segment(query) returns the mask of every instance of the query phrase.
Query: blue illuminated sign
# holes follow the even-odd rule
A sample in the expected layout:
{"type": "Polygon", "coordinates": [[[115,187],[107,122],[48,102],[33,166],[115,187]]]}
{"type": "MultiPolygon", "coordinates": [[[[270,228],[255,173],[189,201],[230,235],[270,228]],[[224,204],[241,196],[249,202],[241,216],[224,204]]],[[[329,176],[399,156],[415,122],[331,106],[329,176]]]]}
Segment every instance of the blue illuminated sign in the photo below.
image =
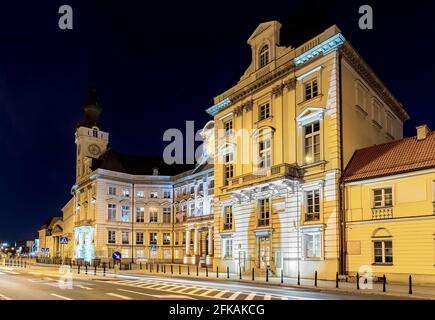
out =
{"type": "Polygon", "coordinates": [[[112,254],[112,256],[113,260],[117,261],[121,260],[122,256],[120,252],[116,251],[112,254]]]}

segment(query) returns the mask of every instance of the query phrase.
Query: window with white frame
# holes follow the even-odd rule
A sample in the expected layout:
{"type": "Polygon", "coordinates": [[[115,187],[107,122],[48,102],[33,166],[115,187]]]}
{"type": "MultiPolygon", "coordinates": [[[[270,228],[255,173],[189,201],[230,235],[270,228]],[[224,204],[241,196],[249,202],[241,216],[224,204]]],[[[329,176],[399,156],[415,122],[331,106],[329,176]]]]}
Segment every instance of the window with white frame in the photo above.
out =
{"type": "Polygon", "coordinates": [[[149,244],[152,245],[156,245],[157,243],[157,233],[155,232],[150,232],[149,237],[149,244]]]}
{"type": "Polygon", "coordinates": [[[305,191],[305,221],[316,221],[320,219],[320,189],[317,189],[313,190],[305,191]]]}
{"type": "Polygon", "coordinates": [[[233,161],[234,159],[233,152],[229,152],[224,155],[224,185],[228,185],[230,179],[233,178],[234,173],[233,168],[233,161]]]}
{"type": "Polygon", "coordinates": [[[385,128],[387,133],[391,136],[393,136],[393,121],[392,116],[387,114],[386,119],[386,128],[385,128]]]}
{"type": "Polygon", "coordinates": [[[123,196],[125,197],[129,197],[130,195],[130,190],[128,188],[124,188],[122,192],[123,196]]]}
{"type": "Polygon", "coordinates": [[[116,195],[116,187],[114,186],[109,186],[108,189],[108,194],[111,195],[116,195]]]}
{"type": "Polygon", "coordinates": [[[225,135],[231,135],[233,132],[233,122],[231,118],[230,120],[228,120],[224,121],[224,131],[225,135]]]}
{"type": "Polygon", "coordinates": [[[130,209],[129,205],[122,205],[121,208],[121,215],[122,213],[121,218],[122,222],[127,222],[131,219],[129,219],[130,213],[130,209]]]}
{"type": "Polygon", "coordinates": [[[193,202],[191,202],[189,208],[190,216],[195,216],[196,212],[195,207],[195,203],[193,202]]]}
{"type": "Polygon", "coordinates": [[[313,80],[305,82],[304,85],[304,94],[305,100],[309,100],[317,96],[318,96],[318,81],[317,79],[313,79],[313,80]]]}
{"type": "Polygon", "coordinates": [[[163,209],[163,223],[170,223],[171,221],[171,209],[170,207],[166,207],[164,208],[163,209]]]}
{"type": "Polygon", "coordinates": [[[210,201],[209,214],[213,214],[214,212],[214,204],[213,200],[210,201]]]}
{"type": "Polygon", "coordinates": [[[213,189],[214,187],[214,179],[211,179],[209,182],[209,186],[208,187],[209,189],[213,189]]]}
{"type": "Polygon", "coordinates": [[[116,204],[108,204],[108,220],[111,221],[115,221],[116,219],[116,204]]]}
{"type": "Polygon", "coordinates": [[[163,245],[170,245],[170,233],[163,233],[163,245]]]}
{"type": "Polygon", "coordinates": [[[373,192],[373,207],[376,208],[390,207],[393,205],[392,192],[392,188],[390,187],[385,187],[387,188],[382,188],[374,189],[373,192]]]}
{"type": "Polygon", "coordinates": [[[136,235],[136,244],[141,245],[143,245],[144,241],[144,233],[142,232],[137,232],[136,235]]]}
{"type": "Polygon", "coordinates": [[[115,244],[116,242],[116,231],[108,231],[108,243],[111,244],[115,244]]]}
{"type": "Polygon", "coordinates": [[[261,68],[265,66],[269,63],[269,47],[267,44],[262,47],[261,48],[259,52],[259,68],[261,68]]]}
{"type": "Polygon", "coordinates": [[[144,223],[145,209],[144,207],[136,207],[136,222],[139,223],[144,223]]]}
{"type": "Polygon", "coordinates": [[[233,254],[233,246],[232,239],[230,238],[224,238],[223,241],[223,254],[224,258],[232,258],[233,254]]]}
{"type": "Polygon", "coordinates": [[[320,161],[320,124],[318,121],[304,126],[304,158],[306,164],[314,163],[320,161]]]}
{"type": "Polygon", "coordinates": [[[383,107],[381,103],[377,99],[373,99],[372,105],[373,109],[373,121],[378,124],[378,126],[382,127],[382,113],[383,107]]]}
{"type": "Polygon", "coordinates": [[[376,240],[378,241],[373,241],[374,249],[374,263],[381,264],[389,264],[393,263],[393,256],[392,241],[390,240],[376,240]]]}
{"type": "Polygon", "coordinates": [[[163,198],[166,199],[170,199],[171,197],[171,192],[169,191],[164,191],[163,198]]]}
{"type": "Polygon", "coordinates": [[[230,230],[232,229],[233,217],[233,209],[231,205],[226,205],[228,206],[224,206],[224,224],[223,226],[224,230],[230,230]]]}
{"type": "Polygon", "coordinates": [[[122,231],[121,236],[122,244],[129,244],[130,240],[129,242],[128,235],[128,231],[122,231]]]}
{"type": "Polygon", "coordinates": [[[270,220],[270,199],[268,198],[264,198],[266,199],[262,199],[258,200],[258,226],[269,226],[270,220]]]}
{"type": "Polygon", "coordinates": [[[203,215],[204,206],[203,201],[199,201],[198,204],[198,210],[197,214],[199,215],[203,215]]]}
{"type": "Polygon", "coordinates": [[[304,253],[304,257],[309,259],[312,258],[316,259],[321,258],[321,235],[320,231],[315,233],[304,233],[303,236],[304,253]]]}
{"type": "Polygon", "coordinates": [[[157,198],[158,198],[158,192],[156,191],[152,191],[154,192],[150,192],[150,198],[154,199],[157,198]]]}
{"type": "Polygon", "coordinates": [[[153,208],[152,207],[149,211],[149,222],[152,223],[157,223],[158,221],[158,213],[157,209],[153,208]]]}
{"type": "Polygon", "coordinates": [[[262,138],[259,142],[259,168],[264,169],[270,168],[271,166],[271,139],[269,138],[262,138]]]}
{"type": "Polygon", "coordinates": [[[367,94],[368,90],[363,84],[358,81],[356,81],[355,85],[356,91],[355,89],[356,101],[355,101],[357,106],[366,114],[367,114],[367,94]]]}
{"type": "Polygon", "coordinates": [[[142,198],[144,197],[144,191],[142,190],[138,191],[137,190],[136,195],[137,197],[142,198]]]}
{"type": "Polygon", "coordinates": [[[269,118],[271,114],[270,111],[270,105],[269,103],[265,103],[259,106],[259,121],[265,120],[265,119],[269,118]]]}

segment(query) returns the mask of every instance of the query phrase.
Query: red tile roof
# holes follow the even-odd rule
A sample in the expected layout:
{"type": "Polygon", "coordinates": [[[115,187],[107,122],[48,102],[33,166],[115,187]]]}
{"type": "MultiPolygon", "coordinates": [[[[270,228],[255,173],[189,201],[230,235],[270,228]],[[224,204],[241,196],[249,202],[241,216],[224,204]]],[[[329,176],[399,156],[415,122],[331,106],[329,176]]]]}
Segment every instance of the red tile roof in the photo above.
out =
{"type": "Polygon", "coordinates": [[[384,144],[361,149],[356,151],[348,165],[343,176],[343,181],[352,181],[389,175],[435,167],[435,132],[430,132],[424,140],[417,141],[417,137],[412,137],[384,144]]]}

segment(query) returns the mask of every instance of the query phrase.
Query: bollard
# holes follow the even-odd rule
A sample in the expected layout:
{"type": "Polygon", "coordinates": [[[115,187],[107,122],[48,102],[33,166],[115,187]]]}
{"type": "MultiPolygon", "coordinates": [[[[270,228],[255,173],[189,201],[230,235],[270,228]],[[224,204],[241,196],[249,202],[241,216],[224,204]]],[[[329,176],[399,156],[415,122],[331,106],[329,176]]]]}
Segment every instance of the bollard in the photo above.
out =
{"type": "Polygon", "coordinates": [[[171,268],[171,274],[173,274],[173,265],[171,264],[170,270],[171,268]]]}
{"type": "Polygon", "coordinates": [[[106,274],[106,266],[104,263],[103,268],[103,276],[107,275],[106,274]]]}
{"type": "Polygon", "coordinates": [[[317,287],[317,269],[315,272],[315,279],[314,286],[317,287]]]}
{"type": "Polygon", "coordinates": [[[163,267],[163,271],[166,275],[166,264],[164,264],[163,267]]]}
{"type": "Polygon", "coordinates": [[[281,283],[283,283],[284,282],[283,277],[283,270],[281,270],[281,283]]]}
{"type": "Polygon", "coordinates": [[[188,272],[188,275],[190,275],[190,265],[187,266],[188,270],[187,268],[188,272]]]}
{"type": "Polygon", "coordinates": [[[219,269],[217,265],[216,270],[216,278],[219,278],[219,269]]]}
{"type": "Polygon", "coordinates": [[[24,264],[24,268],[27,268],[27,262],[25,260],[24,264]]]}
{"type": "Polygon", "coordinates": [[[94,269],[94,275],[97,275],[97,267],[95,264],[94,269]]]}
{"type": "Polygon", "coordinates": [[[227,265],[227,279],[229,279],[230,278],[229,273],[229,268],[227,265]]]}
{"type": "Polygon", "coordinates": [[[255,279],[255,275],[254,268],[252,268],[252,281],[256,280],[255,279]]]}
{"type": "Polygon", "coordinates": [[[142,263],[140,261],[140,270],[142,270],[142,263]]]}
{"type": "Polygon", "coordinates": [[[78,274],[80,274],[80,265],[78,265],[78,274]]]}
{"type": "Polygon", "coordinates": [[[297,284],[300,285],[300,273],[298,270],[297,284]]]}
{"type": "Polygon", "coordinates": [[[268,282],[269,278],[269,270],[268,272],[269,268],[267,266],[266,271],[266,282],[268,282]]]}
{"type": "Polygon", "coordinates": [[[206,277],[208,277],[208,269],[207,264],[205,268],[206,268],[206,277]]]}
{"type": "Polygon", "coordinates": [[[199,276],[199,267],[197,264],[196,269],[196,275],[199,276]]]}
{"type": "Polygon", "coordinates": [[[339,275],[337,271],[336,274],[336,288],[339,288],[339,275]]]}
{"type": "Polygon", "coordinates": [[[242,280],[241,267],[239,267],[239,279],[242,280]]]}
{"type": "Polygon", "coordinates": [[[357,290],[360,290],[359,281],[359,273],[357,273],[356,278],[357,286],[357,290]]]}
{"type": "Polygon", "coordinates": [[[409,294],[411,295],[413,294],[412,287],[412,277],[413,276],[409,275],[409,294]]]}
{"type": "Polygon", "coordinates": [[[86,263],[85,264],[85,273],[87,276],[88,272],[88,267],[86,263]]]}
{"type": "Polygon", "coordinates": [[[156,269],[156,273],[159,273],[159,265],[157,262],[156,269]]]}
{"type": "Polygon", "coordinates": [[[181,265],[179,265],[179,275],[181,275],[181,265]]]}
{"type": "Polygon", "coordinates": [[[383,278],[383,292],[386,292],[386,277],[384,273],[383,278]]]}

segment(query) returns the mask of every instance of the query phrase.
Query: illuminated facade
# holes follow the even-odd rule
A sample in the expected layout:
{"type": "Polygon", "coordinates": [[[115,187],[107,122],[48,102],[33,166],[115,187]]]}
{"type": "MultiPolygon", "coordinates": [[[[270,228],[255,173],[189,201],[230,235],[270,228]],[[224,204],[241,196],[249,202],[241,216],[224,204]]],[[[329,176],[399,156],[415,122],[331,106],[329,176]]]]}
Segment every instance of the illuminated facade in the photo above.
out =
{"type": "Polygon", "coordinates": [[[267,267],[273,273],[296,277],[299,270],[302,277],[313,277],[316,270],[320,278],[333,279],[337,271],[345,272],[342,264],[344,252],[341,235],[341,221],[340,181],[343,170],[356,149],[402,138],[403,123],[408,117],[402,106],[391,94],[344,37],[335,25],[297,47],[280,45],[280,22],[270,21],[259,25],[248,41],[252,51],[252,62],[237,84],[214,99],[215,105],[207,109],[216,122],[214,235],[215,245],[214,265],[235,271],[250,272],[252,268],[263,275],[267,267]]]}

